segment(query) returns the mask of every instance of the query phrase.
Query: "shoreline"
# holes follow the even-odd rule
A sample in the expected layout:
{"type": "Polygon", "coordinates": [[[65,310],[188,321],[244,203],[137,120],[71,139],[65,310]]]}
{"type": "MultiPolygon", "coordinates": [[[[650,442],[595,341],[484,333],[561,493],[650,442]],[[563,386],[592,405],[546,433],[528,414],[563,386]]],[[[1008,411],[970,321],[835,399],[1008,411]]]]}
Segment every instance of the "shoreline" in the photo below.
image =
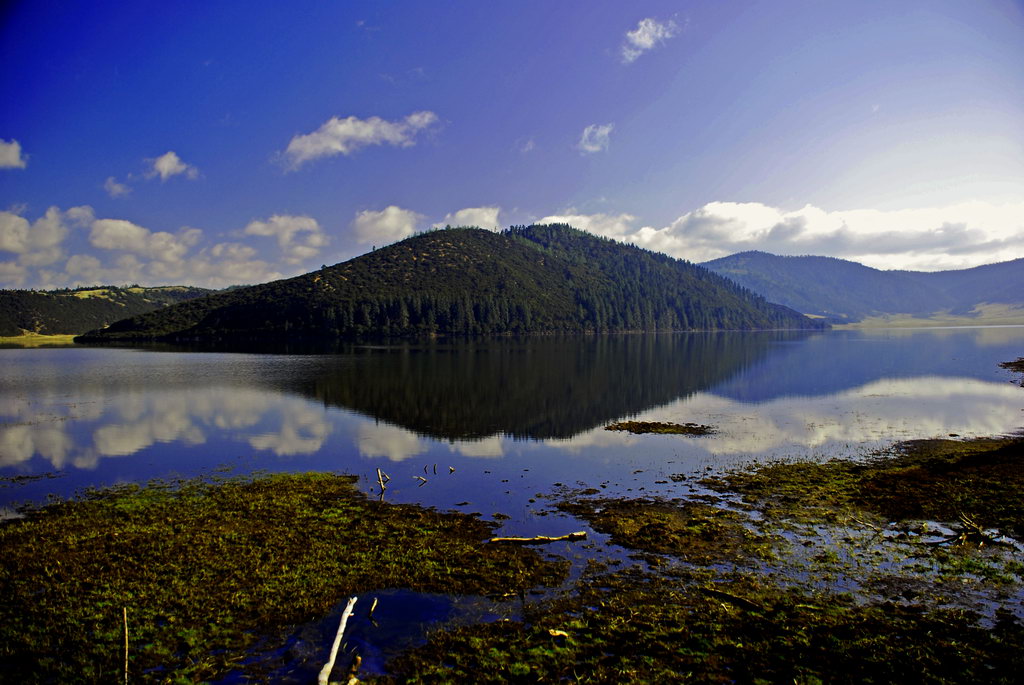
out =
{"type": "MultiPolygon", "coordinates": [[[[11,598],[13,584],[21,583],[31,602],[3,619],[10,631],[39,640],[41,625],[91,625],[92,640],[106,634],[112,645],[90,644],[83,634],[71,640],[64,660],[87,673],[97,659],[108,674],[118,674],[108,658],[119,635],[94,606],[90,616],[65,614],[73,604],[89,604],[74,587],[103,587],[95,601],[120,613],[122,601],[102,593],[126,587],[136,572],[146,579],[156,561],[136,549],[141,531],[119,520],[160,511],[152,525],[178,520],[154,537],[177,549],[213,544],[218,552],[176,585],[178,604],[219,607],[210,625],[190,630],[191,677],[216,678],[238,669],[254,648],[233,634],[235,601],[189,595],[212,578],[236,578],[218,591],[229,595],[252,583],[252,570],[244,571],[244,525],[238,518],[212,526],[224,510],[239,506],[252,514],[298,506],[286,521],[262,520],[258,535],[283,535],[310,549],[315,577],[334,551],[355,567],[369,560],[360,584],[334,587],[311,613],[288,614],[279,596],[296,594],[309,580],[272,581],[254,622],[269,645],[283,638],[279,626],[318,619],[348,595],[402,587],[513,599],[548,588],[539,600],[525,601],[515,621],[439,624],[424,643],[391,654],[386,673],[360,673],[363,682],[401,682],[408,678],[491,681],[565,678],[582,668],[601,680],[656,681],[689,673],[701,678],[828,678],[830,663],[850,661],[876,633],[913,650],[876,643],[877,656],[855,667],[862,677],[897,677],[898,670],[934,667],[923,655],[962,675],[998,675],[981,670],[984,659],[1008,669],[1017,661],[1004,648],[1009,645],[1024,655],[1024,626],[1006,607],[984,617],[965,608],[981,596],[1020,596],[1024,565],[1006,555],[1002,533],[1024,534],[1024,509],[1015,496],[1023,485],[1024,438],[906,442],[873,460],[767,464],[700,479],[701,495],[680,475],[679,498],[603,498],[593,489],[553,494],[555,505],[629,553],[630,562],[602,560],[601,549],[564,543],[556,551],[588,554],[585,572],[569,586],[561,585],[565,567],[550,548],[513,547],[482,543],[498,526],[467,514],[437,514],[418,506],[377,503],[351,490],[351,478],[316,473],[116,488],[38,509],[26,520],[1,524],[6,569],[19,569],[0,584],[11,598]],[[65,571],[75,563],[66,550],[46,552],[42,525],[68,529],[68,520],[82,525],[78,540],[100,540],[105,554],[85,577],[55,583],[53,559],[60,557],[65,571]],[[469,526],[468,546],[427,564],[441,574],[424,586],[399,580],[426,563],[404,554],[449,545],[451,527],[469,526]],[[369,511],[385,516],[388,525],[360,531],[357,549],[319,538],[322,531],[350,525],[369,511]],[[474,586],[452,582],[453,560],[465,570],[468,549],[518,560],[473,570],[474,586]],[[76,595],[76,602],[54,602],[45,621],[36,597],[43,590],[76,595]],[[942,655],[933,654],[927,635],[945,635],[961,646],[942,655]],[[179,499],[191,513],[179,520],[168,514],[179,499]],[[25,548],[19,552],[9,535],[20,527],[25,548]],[[955,490],[961,499],[946,504],[935,494],[955,490]],[[824,628],[851,636],[844,642],[829,640],[824,628]],[[455,663],[453,672],[435,670],[438,662],[455,663]],[[399,573],[387,581],[381,563],[399,573]],[[990,626],[1001,626],[1000,642],[995,640],[990,626]],[[428,523],[404,529],[410,518],[428,523]],[[238,488],[251,488],[239,504],[238,488]],[[672,645],[688,645],[684,656],[672,645]]],[[[146,604],[129,612],[154,645],[166,629],[179,644],[184,627],[157,605],[155,588],[142,585],[131,592],[146,604]]],[[[133,654],[133,668],[144,664],[172,676],[177,658],[173,650],[133,654]]],[[[244,668],[272,670],[286,666],[270,658],[244,668]]],[[[32,652],[39,663],[47,663],[43,647],[32,652]]],[[[3,661],[24,653],[12,646],[3,661]]]]}

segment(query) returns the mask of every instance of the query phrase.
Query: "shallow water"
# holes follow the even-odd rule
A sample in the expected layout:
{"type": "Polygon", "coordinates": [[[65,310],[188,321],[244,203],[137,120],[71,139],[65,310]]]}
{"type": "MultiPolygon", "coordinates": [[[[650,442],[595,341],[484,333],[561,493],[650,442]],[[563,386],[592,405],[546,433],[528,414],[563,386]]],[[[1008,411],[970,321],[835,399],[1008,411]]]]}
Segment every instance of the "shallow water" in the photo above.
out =
{"type": "Polygon", "coordinates": [[[386,498],[490,515],[504,513],[509,534],[558,533],[543,496],[563,487],[602,486],[614,493],[656,493],[679,488],[666,477],[776,458],[858,456],[903,439],[1006,434],[1024,426],[1024,393],[997,363],[1019,357],[1024,349],[1024,327],[771,333],[676,334],[516,340],[410,346],[346,347],[325,354],[205,352],[99,348],[0,350],[0,477],[0,508],[118,482],[194,476],[214,472],[329,470],[358,474],[363,490],[377,494],[377,467],[392,477],[386,498]],[[638,435],[603,430],[608,423],[625,418],[710,424],[718,429],[712,436],[638,435]],[[58,475],[10,482],[10,477],[58,475]]]}

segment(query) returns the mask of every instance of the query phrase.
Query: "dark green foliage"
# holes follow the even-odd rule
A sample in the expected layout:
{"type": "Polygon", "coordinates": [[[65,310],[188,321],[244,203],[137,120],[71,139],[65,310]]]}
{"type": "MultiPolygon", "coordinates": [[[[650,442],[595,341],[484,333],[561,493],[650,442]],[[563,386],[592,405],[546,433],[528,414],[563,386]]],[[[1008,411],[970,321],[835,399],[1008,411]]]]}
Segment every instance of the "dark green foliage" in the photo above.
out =
{"type": "Polygon", "coordinates": [[[428,232],[337,265],[301,276],[218,294],[126,320],[83,337],[81,341],[152,340],[190,341],[455,336],[537,333],[624,331],[818,328],[822,325],[766,300],[698,266],[559,225],[514,227],[500,234],[472,228],[428,232]]]}
{"type": "Polygon", "coordinates": [[[703,263],[705,267],[771,300],[805,313],[828,317],[835,321],[858,321],[868,316],[883,314],[911,314],[924,316],[945,310],[964,315],[980,303],[1024,304],[1024,259],[960,270],[935,272],[882,271],[853,262],[829,257],[804,256],[793,257],[750,251],[703,263]]]}
{"type": "Polygon", "coordinates": [[[77,334],[102,327],[119,320],[208,294],[212,291],[200,288],[177,286],[152,288],[101,286],[97,287],[48,291],[0,290],[0,336],[19,336],[23,330],[46,335],[77,334]]]}

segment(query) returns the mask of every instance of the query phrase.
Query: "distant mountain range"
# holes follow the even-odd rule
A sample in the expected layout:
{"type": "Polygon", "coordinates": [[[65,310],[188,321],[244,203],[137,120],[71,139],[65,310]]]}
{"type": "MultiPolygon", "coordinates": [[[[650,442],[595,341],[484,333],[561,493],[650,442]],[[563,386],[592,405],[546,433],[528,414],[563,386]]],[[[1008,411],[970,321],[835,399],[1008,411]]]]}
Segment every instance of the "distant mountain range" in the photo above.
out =
{"type": "Polygon", "coordinates": [[[102,286],[86,288],[46,291],[18,290],[0,290],[0,336],[18,336],[25,332],[48,335],[79,334],[108,325],[122,319],[209,294],[213,291],[207,289],[184,286],[147,287],[126,287],[102,286]]]}
{"type": "Polygon", "coordinates": [[[941,316],[978,317],[987,306],[998,305],[1001,312],[1018,309],[1020,318],[1024,320],[1024,259],[981,266],[969,269],[936,272],[882,271],[854,262],[829,257],[807,256],[779,256],[752,250],[703,263],[705,267],[768,299],[809,315],[823,317],[832,323],[854,323],[872,317],[900,315],[921,318],[941,316]]]}
{"type": "Polygon", "coordinates": [[[473,228],[460,228],[426,232],[337,265],[297,277],[218,293],[123,320],[78,338],[82,342],[154,340],[179,341],[342,339],[365,337],[413,337],[604,331],[809,329],[825,326],[788,308],[770,302],[705,269],[685,261],[609,240],[564,225],[518,226],[499,233],[473,228]]]}

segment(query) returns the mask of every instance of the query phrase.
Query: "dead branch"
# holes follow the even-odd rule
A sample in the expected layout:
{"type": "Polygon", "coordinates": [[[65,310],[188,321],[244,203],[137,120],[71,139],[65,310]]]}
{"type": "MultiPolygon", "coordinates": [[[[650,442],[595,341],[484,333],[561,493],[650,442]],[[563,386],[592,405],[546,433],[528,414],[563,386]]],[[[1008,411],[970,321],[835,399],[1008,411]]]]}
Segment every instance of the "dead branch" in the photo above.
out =
{"type": "Polygon", "coordinates": [[[562,541],[573,541],[586,539],[587,534],[584,530],[579,532],[575,532],[560,536],[506,537],[497,537],[491,538],[488,542],[492,543],[505,542],[517,544],[538,544],[562,541]]]}
{"type": "Polygon", "coordinates": [[[318,677],[318,685],[328,685],[330,673],[334,666],[337,655],[346,626],[348,620],[352,613],[357,597],[351,597],[342,615],[339,627],[334,640],[328,661],[321,670],[318,677]]]}

